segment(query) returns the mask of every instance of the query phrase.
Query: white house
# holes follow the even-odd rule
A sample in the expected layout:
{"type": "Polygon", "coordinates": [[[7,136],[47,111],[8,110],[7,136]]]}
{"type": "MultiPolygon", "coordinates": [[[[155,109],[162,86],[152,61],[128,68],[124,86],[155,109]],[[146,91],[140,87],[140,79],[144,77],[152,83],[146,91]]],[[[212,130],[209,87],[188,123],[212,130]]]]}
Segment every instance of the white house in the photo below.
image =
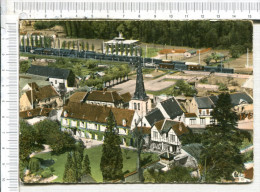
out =
{"type": "Polygon", "coordinates": [[[179,139],[179,135],[180,137],[181,135],[189,132],[188,130],[182,122],[177,122],[170,119],[164,119],[166,120],[161,120],[155,123],[151,130],[151,141],[150,148],[153,150],[162,151],[166,151],[177,154],[180,153],[181,147],[181,143],[179,139]]]}

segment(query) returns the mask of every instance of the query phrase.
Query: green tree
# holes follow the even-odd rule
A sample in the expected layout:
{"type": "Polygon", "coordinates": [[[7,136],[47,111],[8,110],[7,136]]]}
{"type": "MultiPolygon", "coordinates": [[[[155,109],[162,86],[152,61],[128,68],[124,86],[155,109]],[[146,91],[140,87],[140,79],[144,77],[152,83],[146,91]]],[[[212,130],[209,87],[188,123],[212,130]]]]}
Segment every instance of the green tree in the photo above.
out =
{"type": "Polygon", "coordinates": [[[116,43],[115,48],[116,55],[118,55],[119,47],[118,43],[116,43]]]}
{"type": "Polygon", "coordinates": [[[95,51],[95,47],[93,43],[92,44],[91,50],[94,51],[95,51]]]}
{"type": "Polygon", "coordinates": [[[89,158],[87,154],[85,154],[82,164],[82,174],[83,176],[89,174],[91,174],[91,170],[89,158]]]}
{"type": "Polygon", "coordinates": [[[123,55],[124,51],[124,46],[122,42],[120,45],[120,49],[121,57],[123,55]]]}
{"type": "Polygon", "coordinates": [[[172,94],[175,96],[181,95],[190,96],[195,96],[193,95],[197,94],[196,88],[195,90],[193,87],[183,80],[177,80],[174,87],[173,86],[172,94]]]}
{"type": "Polygon", "coordinates": [[[105,181],[109,181],[119,179],[121,179],[123,175],[122,171],[123,165],[123,161],[122,152],[120,146],[120,142],[121,144],[120,138],[117,132],[116,122],[113,114],[111,110],[110,109],[109,115],[107,118],[107,128],[104,135],[104,142],[102,146],[102,155],[101,159],[100,168],[102,172],[104,182],[105,181]]]}
{"type": "Polygon", "coordinates": [[[216,123],[206,127],[206,129],[202,137],[202,144],[203,146],[201,154],[200,159],[204,169],[204,177],[206,181],[210,182],[214,182],[219,181],[222,179],[231,180],[233,179],[232,174],[235,171],[242,171],[244,167],[243,163],[243,157],[240,151],[240,147],[242,143],[245,138],[251,139],[250,133],[237,129],[238,116],[232,109],[231,99],[229,93],[221,93],[215,107],[212,113],[212,118],[216,119],[216,123]]]}
{"type": "Polygon", "coordinates": [[[212,59],[212,56],[208,55],[205,59],[203,59],[204,62],[208,65],[209,65],[212,59]]]}
{"type": "Polygon", "coordinates": [[[29,61],[20,61],[20,65],[19,72],[22,73],[26,73],[30,66],[29,61]]]}
{"type": "Polygon", "coordinates": [[[85,51],[85,43],[86,42],[82,41],[82,50],[85,51]]]}
{"type": "Polygon", "coordinates": [[[78,181],[77,174],[76,165],[74,160],[73,159],[71,152],[69,152],[67,156],[67,161],[65,165],[65,169],[63,177],[63,182],[68,183],[74,183],[78,181]]]}
{"type": "Polygon", "coordinates": [[[131,43],[130,48],[130,55],[133,56],[133,45],[131,43]]]}
{"type": "Polygon", "coordinates": [[[240,45],[231,45],[229,49],[229,54],[233,57],[231,58],[236,58],[240,57],[240,56],[243,52],[243,47],[240,45]]]}
{"type": "Polygon", "coordinates": [[[87,41],[86,46],[87,51],[89,51],[89,43],[87,41]]]}
{"type": "Polygon", "coordinates": [[[39,47],[39,44],[38,37],[39,36],[35,35],[35,46],[38,47],[39,47]]]}
{"type": "Polygon", "coordinates": [[[29,162],[29,169],[31,173],[33,173],[37,172],[40,168],[40,162],[38,158],[31,158],[29,162]]]}
{"type": "Polygon", "coordinates": [[[65,49],[66,47],[66,41],[63,41],[62,44],[62,49],[65,49]]]}

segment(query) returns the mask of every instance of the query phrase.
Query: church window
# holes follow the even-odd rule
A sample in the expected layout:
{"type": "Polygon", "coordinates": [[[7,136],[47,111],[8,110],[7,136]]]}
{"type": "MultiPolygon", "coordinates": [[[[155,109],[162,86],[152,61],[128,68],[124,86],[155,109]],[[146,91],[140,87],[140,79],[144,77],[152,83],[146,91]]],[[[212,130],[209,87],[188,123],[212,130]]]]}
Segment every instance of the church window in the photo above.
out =
{"type": "Polygon", "coordinates": [[[138,109],[137,108],[136,103],[134,103],[134,110],[138,109]]]}
{"type": "Polygon", "coordinates": [[[140,110],[140,103],[138,103],[138,110],[140,110]]]}

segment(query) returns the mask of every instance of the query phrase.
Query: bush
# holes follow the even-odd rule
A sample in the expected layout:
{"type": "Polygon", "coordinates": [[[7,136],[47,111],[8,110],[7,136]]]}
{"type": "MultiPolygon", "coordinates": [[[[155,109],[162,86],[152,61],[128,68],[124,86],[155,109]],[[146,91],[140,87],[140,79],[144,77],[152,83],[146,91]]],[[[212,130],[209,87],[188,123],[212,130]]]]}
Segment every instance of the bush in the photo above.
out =
{"type": "Polygon", "coordinates": [[[35,173],[36,172],[40,169],[40,160],[37,158],[31,158],[29,162],[29,171],[30,169],[31,173],[35,173]]]}
{"type": "Polygon", "coordinates": [[[219,89],[218,87],[219,91],[227,91],[228,90],[227,85],[223,83],[219,83],[219,89]]]}
{"type": "Polygon", "coordinates": [[[26,73],[30,66],[29,61],[21,61],[20,64],[19,72],[22,73],[26,73]]]}
{"type": "Polygon", "coordinates": [[[52,171],[48,168],[46,168],[46,170],[45,168],[41,174],[42,177],[45,178],[51,177],[53,175],[52,171]]]}

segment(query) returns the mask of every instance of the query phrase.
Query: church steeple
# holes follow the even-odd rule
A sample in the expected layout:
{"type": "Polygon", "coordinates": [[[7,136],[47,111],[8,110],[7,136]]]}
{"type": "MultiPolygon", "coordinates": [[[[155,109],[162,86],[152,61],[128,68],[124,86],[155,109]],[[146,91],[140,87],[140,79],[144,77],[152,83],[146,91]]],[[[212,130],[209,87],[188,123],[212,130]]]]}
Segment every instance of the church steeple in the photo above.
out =
{"type": "Polygon", "coordinates": [[[146,95],[143,79],[142,69],[140,61],[138,61],[137,73],[136,80],[136,86],[133,98],[131,99],[138,100],[145,100],[149,97],[146,95]]]}

